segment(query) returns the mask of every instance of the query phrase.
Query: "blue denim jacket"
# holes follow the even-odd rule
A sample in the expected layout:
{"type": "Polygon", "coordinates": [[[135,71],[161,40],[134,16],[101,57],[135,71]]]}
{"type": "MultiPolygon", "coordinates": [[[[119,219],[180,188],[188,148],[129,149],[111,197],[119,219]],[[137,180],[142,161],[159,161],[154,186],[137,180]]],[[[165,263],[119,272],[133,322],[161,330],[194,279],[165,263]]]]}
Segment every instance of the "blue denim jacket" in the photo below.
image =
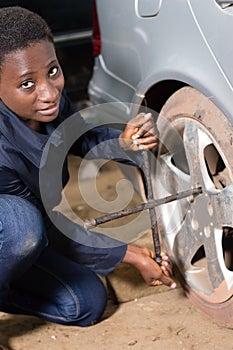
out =
{"type": "MultiPolygon", "coordinates": [[[[19,118],[0,101],[0,193],[10,194],[19,196],[28,200],[40,209],[45,218],[45,222],[48,223],[46,227],[55,234],[57,230],[48,218],[45,212],[41,197],[39,185],[39,171],[42,154],[49,137],[59,125],[71,115],[76,112],[65,95],[61,99],[59,116],[53,122],[45,124],[46,134],[41,134],[31,129],[19,118]]],[[[103,235],[91,232],[63,217],[60,213],[54,212],[55,220],[62,220],[63,225],[65,221],[66,230],[68,227],[72,233],[72,240],[63,237],[66,242],[66,246],[71,248],[71,254],[74,259],[79,262],[87,265],[98,273],[105,275],[115,267],[121,261],[125,254],[126,248],[126,244],[115,240],[103,235]],[[79,237],[85,237],[85,244],[79,242],[79,237]]],[[[105,140],[113,140],[110,144],[109,148],[104,147],[105,158],[110,159],[115,159],[123,162],[132,163],[132,160],[124,152],[120,147],[118,143],[119,130],[108,128],[99,127],[86,131],[80,139],[72,145],[70,152],[78,156],[83,157],[91,150],[88,157],[95,158],[103,158],[103,149],[99,150],[93,147],[105,140]]],[[[61,193],[53,195],[53,179],[48,179],[48,187],[51,193],[53,206],[56,206],[60,201],[61,197],[61,193]]],[[[69,178],[67,166],[67,162],[65,161],[62,174],[63,185],[66,184],[69,178]]],[[[77,115],[79,128],[85,130],[86,124],[81,117],[77,115]]]]}

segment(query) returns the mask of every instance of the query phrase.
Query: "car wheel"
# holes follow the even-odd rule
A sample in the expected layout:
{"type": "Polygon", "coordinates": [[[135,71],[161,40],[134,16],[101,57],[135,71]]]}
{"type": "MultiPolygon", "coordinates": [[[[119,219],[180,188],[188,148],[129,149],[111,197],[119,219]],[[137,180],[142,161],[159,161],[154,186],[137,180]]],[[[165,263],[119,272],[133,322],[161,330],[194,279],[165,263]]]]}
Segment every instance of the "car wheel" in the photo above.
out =
{"type": "Polygon", "coordinates": [[[227,327],[233,328],[233,188],[233,126],[223,113],[211,102],[211,97],[207,97],[190,87],[184,87],[172,95],[167,101],[162,109],[157,121],[157,125],[160,135],[160,140],[154,182],[155,194],[158,198],[196,187],[202,185],[202,194],[192,197],[178,200],[159,207],[157,213],[160,232],[167,250],[179,272],[185,291],[193,303],[219,323],[227,327]]]}

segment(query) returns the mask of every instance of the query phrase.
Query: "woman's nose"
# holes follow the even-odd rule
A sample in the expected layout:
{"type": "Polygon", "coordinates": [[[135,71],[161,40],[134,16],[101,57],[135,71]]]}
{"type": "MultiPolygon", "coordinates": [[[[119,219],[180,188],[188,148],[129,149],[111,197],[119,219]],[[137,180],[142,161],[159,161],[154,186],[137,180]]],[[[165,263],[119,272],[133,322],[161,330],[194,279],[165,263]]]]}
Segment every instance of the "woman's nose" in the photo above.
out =
{"type": "Polygon", "coordinates": [[[42,84],[41,83],[38,89],[38,99],[41,101],[46,103],[46,102],[50,103],[56,101],[57,97],[59,93],[58,90],[55,85],[50,82],[47,81],[42,84]]]}

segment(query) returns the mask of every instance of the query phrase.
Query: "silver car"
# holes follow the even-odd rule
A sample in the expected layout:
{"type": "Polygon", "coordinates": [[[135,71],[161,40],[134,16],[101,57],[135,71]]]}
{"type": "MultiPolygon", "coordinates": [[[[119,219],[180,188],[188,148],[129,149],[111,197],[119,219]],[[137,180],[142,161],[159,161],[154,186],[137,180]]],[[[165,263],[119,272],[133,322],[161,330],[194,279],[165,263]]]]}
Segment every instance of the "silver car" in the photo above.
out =
{"type": "Polygon", "coordinates": [[[161,206],[157,211],[160,232],[170,255],[180,274],[186,293],[195,304],[220,324],[232,328],[233,324],[233,162],[233,44],[232,40],[233,24],[233,1],[209,0],[97,0],[94,30],[94,40],[95,64],[92,78],[89,85],[89,95],[94,104],[113,102],[111,112],[116,115],[124,115],[126,120],[143,106],[154,111],[160,136],[160,145],[158,149],[156,171],[153,172],[155,196],[158,198],[198,186],[202,187],[202,193],[193,199],[184,199],[161,206]]]}

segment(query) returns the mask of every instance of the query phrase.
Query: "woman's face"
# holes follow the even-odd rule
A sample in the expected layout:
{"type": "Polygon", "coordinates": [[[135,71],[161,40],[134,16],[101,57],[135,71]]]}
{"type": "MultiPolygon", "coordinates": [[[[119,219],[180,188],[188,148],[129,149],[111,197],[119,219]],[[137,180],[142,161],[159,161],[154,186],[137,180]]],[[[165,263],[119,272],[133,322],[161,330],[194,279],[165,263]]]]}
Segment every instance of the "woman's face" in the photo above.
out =
{"type": "Polygon", "coordinates": [[[4,104],[26,122],[30,127],[39,122],[49,122],[53,120],[58,116],[59,110],[59,104],[64,84],[64,77],[60,66],[58,62],[53,44],[45,39],[28,47],[6,55],[0,73],[0,98],[4,104]]]}

